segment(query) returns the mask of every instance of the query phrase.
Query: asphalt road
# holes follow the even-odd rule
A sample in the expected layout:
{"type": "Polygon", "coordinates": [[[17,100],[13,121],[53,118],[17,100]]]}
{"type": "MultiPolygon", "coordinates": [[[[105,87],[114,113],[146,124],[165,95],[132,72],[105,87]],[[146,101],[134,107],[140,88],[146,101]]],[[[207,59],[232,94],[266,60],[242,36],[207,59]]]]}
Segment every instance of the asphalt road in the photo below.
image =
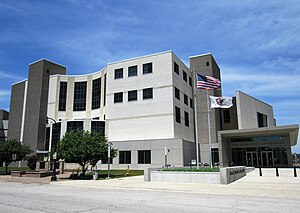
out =
{"type": "Polygon", "coordinates": [[[283,198],[271,198],[255,196],[241,196],[202,194],[193,192],[189,192],[162,190],[147,190],[104,188],[79,187],[59,185],[45,184],[41,185],[37,184],[27,184],[11,182],[0,182],[0,212],[20,212],[24,213],[31,212],[156,212],[218,212],[299,212],[300,206],[299,199],[283,198]]]}

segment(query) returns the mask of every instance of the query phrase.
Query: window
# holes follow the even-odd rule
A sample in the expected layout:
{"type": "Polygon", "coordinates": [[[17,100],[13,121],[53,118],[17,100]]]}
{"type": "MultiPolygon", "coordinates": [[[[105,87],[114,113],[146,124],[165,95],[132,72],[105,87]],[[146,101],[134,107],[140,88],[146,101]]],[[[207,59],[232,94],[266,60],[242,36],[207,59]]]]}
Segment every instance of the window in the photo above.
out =
{"type": "Polygon", "coordinates": [[[212,156],[211,154],[212,158],[212,162],[214,166],[216,164],[214,163],[219,163],[219,155],[218,148],[212,148],[211,150],[212,156]]]}
{"type": "Polygon", "coordinates": [[[268,126],[267,121],[267,115],[257,112],[258,127],[267,127],[268,126]]]}
{"type": "Polygon", "coordinates": [[[114,93],[114,103],[118,103],[123,102],[123,92],[117,92],[119,93],[114,93]]]}
{"type": "Polygon", "coordinates": [[[152,99],[153,97],[153,88],[146,88],[148,89],[143,89],[143,99],[152,99]]]}
{"type": "Polygon", "coordinates": [[[104,76],[104,107],[106,104],[106,73],[104,76]]]}
{"type": "Polygon", "coordinates": [[[179,75],[179,66],[174,60],[174,72],[179,75]]]}
{"type": "Polygon", "coordinates": [[[179,89],[175,87],[175,99],[176,97],[179,101],[180,99],[180,93],[179,89]]]}
{"type": "Polygon", "coordinates": [[[91,131],[94,131],[100,133],[105,134],[105,122],[103,121],[92,121],[91,124],[91,131]]]}
{"type": "Polygon", "coordinates": [[[143,64],[143,74],[153,73],[152,72],[152,63],[146,63],[148,64],[143,64]]]}
{"type": "Polygon", "coordinates": [[[77,129],[79,130],[83,130],[83,121],[68,121],[67,124],[67,132],[71,132],[73,130],[77,130],[77,129]]]}
{"type": "Polygon", "coordinates": [[[192,88],[192,79],[193,78],[189,77],[189,84],[192,88]]]}
{"type": "Polygon", "coordinates": [[[123,68],[118,68],[120,69],[115,69],[115,74],[114,78],[116,79],[123,78],[123,68]]]}
{"type": "Polygon", "coordinates": [[[187,82],[187,74],[184,70],[183,73],[183,80],[187,82]]]}
{"type": "MultiPolygon", "coordinates": [[[[55,123],[53,124],[52,125],[52,136],[51,147],[53,148],[57,143],[60,139],[61,125],[61,123],[55,123]]],[[[50,135],[50,132],[49,133],[50,135]]]]}
{"type": "Polygon", "coordinates": [[[134,91],[128,91],[128,101],[133,101],[137,100],[137,90],[132,90],[134,91]]]}
{"type": "Polygon", "coordinates": [[[128,77],[135,76],[137,76],[137,66],[132,66],[128,68],[128,77]]]}
{"type": "Polygon", "coordinates": [[[138,164],[151,164],[151,150],[139,150],[138,153],[138,164]]]}
{"type": "Polygon", "coordinates": [[[185,126],[189,127],[189,113],[185,111],[184,113],[185,125],[185,126]]]}
{"type": "Polygon", "coordinates": [[[59,101],[59,111],[66,111],[66,102],[67,98],[66,100],[67,92],[67,82],[60,82],[60,86],[59,101]]]}
{"type": "Polygon", "coordinates": [[[209,65],[209,61],[206,62],[206,67],[210,66],[209,65]]]}
{"type": "Polygon", "coordinates": [[[86,96],[87,82],[75,82],[74,95],[73,107],[73,111],[85,111],[86,109],[86,96]]]}
{"type": "Polygon", "coordinates": [[[224,123],[230,123],[230,110],[224,110],[223,113],[224,123]]]}
{"type": "Polygon", "coordinates": [[[100,108],[100,104],[101,92],[101,78],[99,78],[94,80],[93,79],[92,95],[92,109],[96,109],[100,108]]]}
{"type": "Polygon", "coordinates": [[[193,100],[194,99],[190,98],[190,107],[193,108],[193,100]]]}
{"type": "Polygon", "coordinates": [[[180,108],[176,106],[175,107],[175,113],[176,121],[177,123],[181,123],[181,121],[180,108]]]}
{"type": "Polygon", "coordinates": [[[119,164],[131,164],[131,151],[119,151],[119,164]]]}
{"type": "Polygon", "coordinates": [[[189,102],[188,97],[185,93],[184,95],[184,102],[188,107],[189,102]]]}

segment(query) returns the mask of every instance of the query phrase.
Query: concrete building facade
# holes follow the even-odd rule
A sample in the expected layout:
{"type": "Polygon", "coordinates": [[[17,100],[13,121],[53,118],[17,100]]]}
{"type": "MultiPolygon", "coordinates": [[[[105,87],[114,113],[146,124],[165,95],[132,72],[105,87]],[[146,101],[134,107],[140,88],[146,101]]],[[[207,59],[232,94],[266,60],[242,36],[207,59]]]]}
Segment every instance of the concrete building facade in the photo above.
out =
{"type": "MultiPolygon", "coordinates": [[[[80,129],[103,132],[109,140],[118,151],[118,156],[112,161],[112,168],[118,168],[122,169],[128,167],[140,169],[151,166],[155,167],[164,165],[166,147],[168,151],[168,164],[175,166],[185,166],[196,158],[195,143],[195,133],[199,136],[201,162],[209,162],[210,147],[208,141],[207,108],[206,91],[197,90],[196,100],[193,94],[193,72],[214,77],[221,79],[220,70],[216,62],[211,54],[207,54],[190,57],[190,65],[189,69],[172,51],[159,53],[107,64],[102,70],[91,74],[76,76],[67,75],[65,67],[43,59],[30,65],[28,79],[13,85],[12,90],[8,138],[15,138],[28,145],[34,150],[43,151],[51,150],[52,144],[62,138],[65,133],[74,129],[80,129]],[[196,101],[198,120],[198,128],[195,132],[194,119],[194,101],[196,101]],[[51,122],[46,125],[47,117],[54,119],[56,123],[51,122]]],[[[275,128],[272,107],[238,91],[233,106],[229,111],[218,109],[210,109],[213,160],[225,166],[232,162],[232,149],[227,141],[227,135],[226,131],[250,129],[258,130],[261,124],[275,128]],[[228,114],[230,118],[228,123],[228,114]]],[[[209,95],[222,96],[222,90],[210,90],[209,95]]],[[[287,143],[295,138],[286,137],[287,143]]],[[[102,161],[102,167],[108,162],[102,161]]],[[[290,149],[286,149],[287,156],[290,149]]]]}
{"type": "Polygon", "coordinates": [[[9,113],[5,110],[0,110],[0,140],[5,140],[7,139],[8,127],[9,113]]]}

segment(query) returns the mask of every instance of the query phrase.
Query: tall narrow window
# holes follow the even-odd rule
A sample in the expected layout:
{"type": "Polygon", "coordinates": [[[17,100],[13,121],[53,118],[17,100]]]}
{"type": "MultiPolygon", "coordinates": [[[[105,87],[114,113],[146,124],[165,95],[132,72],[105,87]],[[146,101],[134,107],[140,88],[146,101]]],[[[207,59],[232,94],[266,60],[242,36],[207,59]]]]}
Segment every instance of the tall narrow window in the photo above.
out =
{"type": "Polygon", "coordinates": [[[103,90],[104,96],[104,107],[106,104],[106,73],[104,76],[104,92],[103,90]]]}
{"type": "Polygon", "coordinates": [[[185,111],[184,113],[185,125],[185,126],[189,127],[189,113],[185,111]]]}
{"type": "Polygon", "coordinates": [[[183,80],[187,82],[187,74],[184,70],[183,73],[183,80]]]}
{"type": "Polygon", "coordinates": [[[223,115],[224,123],[230,123],[230,110],[223,110],[223,115]]]}
{"type": "Polygon", "coordinates": [[[153,88],[146,88],[148,89],[143,89],[143,99],[152,99],[153,97],[153,88]]]}
{"type": "Polygon", "coordinates": [[[179,101],[180,99],[180,90],[179,89],[175,87],[175,99],[176,97],[179,101]]]}
{"type": "Polygon", "coordinates": [[[137,76],[137,66],[130,66],[132,67],[128,67],[128,77],[135,76],[137,76]]]}
{"type": "Polygon", "coordinates": [[[123,102],[123,92],[117,92],[119,93],[114,93],[114,103],[118,103],[123,102]]]}
{"type": "Polygon", "coordinates": [[[148,64],[143,64],[143,74],[153,73],[152,72],[152,63],[146,63],[148,64]]]}
{"type": "Polygon", "coordinates": [[[101,78],[100,78],[93,80],[92,95],[92,109],[95,109],[100,108],[101,92],[101,78]]]}
{"type": "Polygon", "coordinates": [[[174,60],[174,72],[179,75],[179,66],[174,60]]]}
{"type": "Polygon", "coordinates": [[[66,111],[66,102],[67,98],[66,100],[67,94],[67,82],[60,82],[60,86],[59,101],[59,111],[66,111]]]}
{"type": "Polygon", "coordinates": [[[151,150],[139,150],[138,153],[138,164],[151,164],[151,150]]]}
{"type": "Polygon", "coordinates": [[[193,78],[189,77],[189,85],[192,86],[192,79],[193,78]]]}
{"type": "Polygon", "coordinates": [[[116,79],[123,78],[123,68],[118,68],[120,69],[115,69],[115,73],[113,74],[115,74],[114,78],[116,79]]]}
{"type": "Polygon", "coordinates": [[[185,93],[184,95],[184,102],[188,107],[189,101],[188,97],[185,93]]]}
{"type": "Polygon", "coordinates": [[[181,112],[180,114],[180,108],[176,106],[175,107],[175,118],[177,123],[181,123],[181,114],[180,116],[181,112]]]}
{"type": "Polygon", "coordinates": [[[194,99],[190,98],[190,107],[193,108],[193,100],[194,99]]]}
{"type": "Polygon", "coordinates": [[[257,112],[258,127],[267,127],[268,126],[267,121],[267,115],[257,112]]]}
{"type": "Polygon", "coordinates": [[[85,111],[86,109],[86,96],[87,82],[75,82],[74,93],[73,111],[85,111]]]}

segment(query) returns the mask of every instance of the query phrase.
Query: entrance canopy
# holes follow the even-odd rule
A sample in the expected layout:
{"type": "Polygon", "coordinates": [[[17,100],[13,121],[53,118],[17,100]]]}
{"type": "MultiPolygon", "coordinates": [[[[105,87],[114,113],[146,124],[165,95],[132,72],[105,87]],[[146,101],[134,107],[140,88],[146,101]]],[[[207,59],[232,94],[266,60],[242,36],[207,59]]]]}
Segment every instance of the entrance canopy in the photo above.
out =
{"type": "MultiPolygon", "coordinates": [[[[222,138],[247,137],[250,136],[252,137],[261,136],[266,136],[285,135],[289,135],[290,146],[293,146],[297,144],[297,141],[299,129],[299,125],[287,125],[285,126],[279,126],[267,127],[251,129],[238,129],[232,130],[218,131],[218,141],[222,141],[222,138]]],[[[260,139],[263,140],[264,138],[260,139]]]]}

